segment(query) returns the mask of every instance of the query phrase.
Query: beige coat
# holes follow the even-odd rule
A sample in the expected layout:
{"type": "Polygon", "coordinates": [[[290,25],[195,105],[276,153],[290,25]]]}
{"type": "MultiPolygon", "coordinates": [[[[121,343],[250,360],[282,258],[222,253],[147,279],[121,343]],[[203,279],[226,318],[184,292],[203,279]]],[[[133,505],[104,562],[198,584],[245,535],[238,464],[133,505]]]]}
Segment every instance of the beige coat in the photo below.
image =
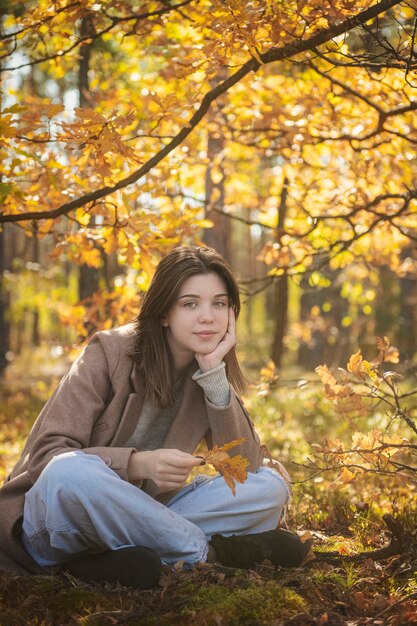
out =
{"type": "MultiPolygon", "coordinates": [[[[97,455],[123,479],[128,481],[127,470],[129,457],[136,449],[123,447],[135,428],[144,400],[144,383],[142,375],[129,355],[134,343],[133,325],[129,325],[116,329],[97,333],[67,373],[35,422],[20,459],[0,490],[0,568],[20,574],[41,571],[20,544],[20,535],[25,493],[29,490],[52,457],[65,452],[81,449],[88,453],[97,455]]],[[[191,454],[204,437],[212,444],[220,445],[243,436],[247,440],[234,450],[250,460],[249,470],[254,470],[262,464],[259,440],[240,398],[233,391],[229,407],[219,408],[206,401],[202,390],[190,376],[198,367],[196,362],[185,383],[182,402],[163,444],[164,448],[176,448],[191,454]]]]}

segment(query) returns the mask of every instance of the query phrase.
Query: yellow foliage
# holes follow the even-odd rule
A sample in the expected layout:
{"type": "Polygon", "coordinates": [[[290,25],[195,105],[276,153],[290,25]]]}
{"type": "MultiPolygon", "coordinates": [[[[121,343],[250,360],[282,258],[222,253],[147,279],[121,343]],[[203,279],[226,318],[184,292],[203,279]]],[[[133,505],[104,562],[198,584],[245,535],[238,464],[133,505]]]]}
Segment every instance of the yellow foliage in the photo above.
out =
{"type": "Polygon", "coordinates": [[[352,482],[355,478],[356,474],[346,467],[343,467],[339,476],[339,479],[342,483],[347,484],[352,482]]]}
{"type": "Polygon", "coordinates": [[[266,365],[262,369],[261,367],[260,373],[261,377],[269,381],[276,380],[277,376],[276,367],[275,363],[271,360],[269,360],[266,365]]]}
{"type": "Polygon", "coordinates": [[[333,374],[332,374],[327,365],[321,365],[315,369],[321,380],[324,385],[326,394],[329,398],[333,399],[337,399],[339,402],[344,399],[355,395],[352,387],[348,384],[343,384],[339,383],[333,374]]]}
{"type": "Polygon", "coordinates": [[[347,365],[347,370],[362,380],[369,378],[372,380],[373,384],[378,385],[380,382],[380,378],[377,373],[374,367],[368,361],[363,359],[360,351],[352,355],[347,365]]]}
{"type": "Polygon", "coordinates": [[[236,494],[236,482],[243,483],[247,477],[247,473],[246,469],[250,462],[240,455],[230,457],[227,451],[243,443],[246,439],[242,438],[227,443],[220,447],[216,445],[204,455],[205,462],[212,465],[216,470],[220,472],[234,495],[236,494]]]}
{"type": "Polygon", "coordinates": [[[110,228],[105,228],[102,232],[104,242],[103,245],[103,249],[107,255],[114,253],[118,248],[118,242],[116,234],[114,229],[110,228]]]}

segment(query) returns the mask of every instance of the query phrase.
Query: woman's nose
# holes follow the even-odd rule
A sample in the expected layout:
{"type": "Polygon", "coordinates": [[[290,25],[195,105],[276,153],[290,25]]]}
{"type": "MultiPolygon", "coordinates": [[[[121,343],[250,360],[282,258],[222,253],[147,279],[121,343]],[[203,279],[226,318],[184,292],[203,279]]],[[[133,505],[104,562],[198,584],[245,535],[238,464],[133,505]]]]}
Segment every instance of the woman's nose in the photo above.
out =
{"type": "Polygon", "coordinates": [[[199,317],[201,321],[207,322],[211,322],[213,319],[213,312],[211,307],[209,306],[202,306],[200,310],[200,314],[199,317]]]}

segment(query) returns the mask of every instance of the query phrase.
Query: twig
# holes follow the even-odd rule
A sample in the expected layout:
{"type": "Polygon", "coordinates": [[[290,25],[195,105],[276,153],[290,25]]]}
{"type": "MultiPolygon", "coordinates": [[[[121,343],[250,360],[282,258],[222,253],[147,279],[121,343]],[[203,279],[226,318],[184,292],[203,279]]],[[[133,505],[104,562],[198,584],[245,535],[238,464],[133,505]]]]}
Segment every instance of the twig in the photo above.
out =
{"type": "Polygon", "coordinates": [[[325,552],[314,551],[316,559],[331,563],[338,563],[341,561],[347,561],[352,562],[362,561],[369,558],[376,561],[383,560],[395,555],[404,554],[408,552],[412,552],[415,546],[415,538],[410,532],[406,530],[400,522],[390,514],[386,514],[381,517],[392,534],[390,543],[385,547],[371,551],[364,552],[353,555],[343,555],[335,551],[325,552]]]}
{"type": "Polygon", "coordinates": [[[388,607],[387,607],[373,617],[377,618],[390,611],[394,608],[398,606],[400,604],[414,598],[417,598],[417,592],[414,592],[398,600],[392,604],[388,607]]]}

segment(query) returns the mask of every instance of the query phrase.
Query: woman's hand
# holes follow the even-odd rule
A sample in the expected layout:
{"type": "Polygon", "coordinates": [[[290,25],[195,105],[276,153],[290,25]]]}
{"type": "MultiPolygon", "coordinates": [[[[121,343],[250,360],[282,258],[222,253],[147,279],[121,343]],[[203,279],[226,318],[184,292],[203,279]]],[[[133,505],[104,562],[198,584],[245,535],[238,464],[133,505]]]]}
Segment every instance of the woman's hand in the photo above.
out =
{"type": "Polygon", "coordinates": [[[144,479],[152,479],[159,488],[161,492],[182,488],[193,467],[199,466],[202,460],[176,449],[158,449],[153,451],[133,452],[130,458],[128,466],[128,477],[130,482],[134,482],[144,479]]]}
{"type": "Polygon", "coordinates": [[[205,372],[219,366],[223,360],[224,357],[236,343],[236,325],[235,314],[233,308],[229,307],[228,327],[224,336],[211,353],[207,354],[196,353],[195,357],[198,363],[201,372],[205,372]]]}

